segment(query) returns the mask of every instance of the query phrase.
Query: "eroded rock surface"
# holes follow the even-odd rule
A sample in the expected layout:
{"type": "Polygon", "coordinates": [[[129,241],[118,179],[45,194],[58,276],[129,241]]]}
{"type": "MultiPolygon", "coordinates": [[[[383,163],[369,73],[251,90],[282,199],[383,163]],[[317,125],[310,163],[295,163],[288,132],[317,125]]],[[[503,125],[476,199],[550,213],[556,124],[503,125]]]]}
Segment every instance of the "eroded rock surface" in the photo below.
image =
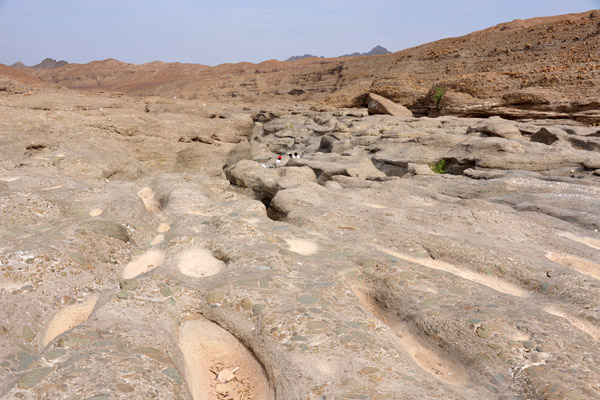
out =
{"type": "Polygon", "coordinates": [[[243,109],[185,101],[147,106],[146,101],[107,95],[88,95],[38,88],[30,95],[5,93],[0,104],[0,303],[0,393],[4,398],[319,399],[565,399],[600,398],[600,308],[600,219],[597,212],[600,202],[600,151],[571,139],[595,142],[595,129],[570,120],[520,120],[371,116],[363,109],[317,109],[278,106],[243,109]],[[212,135],[221,122],[227,135],[212,135]],[[541,139],[553,133],[559,140],[541,139]]]}

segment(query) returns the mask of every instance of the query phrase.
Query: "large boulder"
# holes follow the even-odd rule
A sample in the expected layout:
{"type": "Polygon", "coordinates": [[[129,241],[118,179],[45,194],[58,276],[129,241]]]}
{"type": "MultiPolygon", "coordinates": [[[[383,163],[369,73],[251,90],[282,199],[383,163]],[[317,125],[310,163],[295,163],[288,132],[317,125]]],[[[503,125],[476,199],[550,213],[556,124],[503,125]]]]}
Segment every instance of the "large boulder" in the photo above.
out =
{"type": "Polygon", "coordinates": [[[387,176],[375,167],[371,159],[363,156],[348,156],[331,153],[329,154],[316,154],[310,158],[293,159],[288,162],[287,166],[306,166],[311,168],[315,173],[320,183],[323,183],[329,180],[334,176],[339,175],[365,179],[375,179],[387,176]]]}
{"type": "Polygon", "coordinates": [[[381,96],[376,94],[371,93],[367,96],[368,112],[370,115],[381,114],[388,114],[394,116],[412,118],[413,114],[410,110],[403,106],[381,96]]]}
{"type": "Polygon", "coordinates": [[[498,118],[499,119],[495,119],[487,121],[483,121],[475,125],[468,128],[467,133],[478,132],[484,133],[492,136],[499,137],[507,139],[517,139],[522,137],[521,133],[517,126],[514,124],[498,118]]]}
{"type": "Polygon", "coordinates": [[[305,183],[316,183],[317,179],[312,169],[308,167],[292,167],[266,168],[254,161],[250,160],[242,160],[234,165],[225,169],[226,176],[231,183],[237,186],[252,189],[256,195],[262,199],[270,200],[280,190],[293,188],[305,183]]]}

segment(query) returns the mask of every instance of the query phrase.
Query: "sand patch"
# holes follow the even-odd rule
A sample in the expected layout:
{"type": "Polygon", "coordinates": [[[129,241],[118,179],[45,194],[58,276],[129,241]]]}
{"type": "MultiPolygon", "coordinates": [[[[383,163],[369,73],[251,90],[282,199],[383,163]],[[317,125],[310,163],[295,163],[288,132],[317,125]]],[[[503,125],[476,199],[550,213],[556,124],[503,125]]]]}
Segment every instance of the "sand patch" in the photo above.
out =
{"type": "Polygon", "coordinates": [[[58,185],[56,186],[49,187],[47,188],[41,189],[41,191],[47,191],[56,190],[64,187],[64,185],[58,185]]]}
{"type": "Polygon", "coordinates": [[[169,224],[165,223],[160,223],[157,229],[158,234],[159,233],[164,233],[168,232],[171,228],[171,227],[169,224]]]}
{"type": "Polygon", "coordinates": [[[15,176],[11,177],[4,177],[0,178],[0,181],[11,182],[13,182],[22,178],[21,176],[15,176]]]}
{"type": "Polygon", "coordinates": [[[591,337],[598,342],[600,342],[600,328],[585,320],[571,315],[563,311],[556,307],[549,306],[542,309],[547,313],[565,319],[572,325],[579,330],[585,333],[591,337]]]}
{"type": "Polygon", "coordinates": [[[103,210],[99,208],[95,208],[89,211],[89,215],[92,217],[97,217],[103,214],[103,210]]]}
{"type": "Polygon", "coordinates": [[[218,399],[225,399],[240,400],[244,399],[261,400],[272,400],[274,396],[270,388],[267,376],[261,364],[257,361],[249,350],[234,336],[217,325],[204,319],[191,319],[183,322],[179,330],[178,344],[183,355],[185,367],[185,378],[193,400],[218,399]]]}
{"type": "Polygon", "coordinates": [[[160,200],[156,196],[153,190],[149,187],[143,187],[137,194],[142,201],[147,211],[155,213],[162,210],[162,204],[160,200]]]}
{"type": "Polygon", "coordinates": [[[303,255],[308,256],[317,253],[319,248],[317,244],[311,241],[300,239],[285,239],[286,242],[290,251],[303,255]]]}
{"type": "Polygon", "coordinates": [[[440,353],[433,346],[429,346],[426,342],[411,332],[407,325],[401,321],[400,317],[396,313],[384,311],[379,305],[376,300],[360,289],[354,288],[354,293],[363,304],[382,322],[389,327],[391,331],[395,334],[401,346],[417,365],[441,381],[454,385],[459,385],[469,383],[468,375],[464,367],[440,353]]]}
{"type": "Polygon", "coordinates": [[[99,297],[95,296],[86,300],[85,302],[65,307],[54,316],[48,325],[44,336],[43,343],[44,346],[48,345],[54,338],[67,331],[86,321],[93,310],[99,297]]]}
{"type": "Polygon", "coordinates": [[[547,252],[546,255],[547,258],[552,261],[576,270],[580,272],[596,279],[600,280],[600,265],[591,262],[584,259],[572,256],[551,252],[547,252]]]}
{"type": "Polygon", "coordinates": [[[377,209],[383,209],[387,208],[386,206],[378,204],[372,203],[367,203],[366,205],[369,207],[377,209]]]}
{"type": "Polygon", "coordinates": [[[511,283],[502,280],[496,277],[480,274],[472,271],[459,268],[452,264],[439,260],[435,260],[431,258],[420,258],[407,254],[400,253],[396,251],[379,247],[380,250],[388,254],[406,261],[424,266],[433,269],[446,272],[461,278],[483,285],[499,292],[519,297],[529,297],[530,295],[527,291],[511,283]]]}
{"type": "Polygon", "coordinates": [[[193,248],[182,252],[178,256],[178,267],[181,273],[188,276],[195,277],[204,277],[214,275],[221,271],[226,266],[224,262],[214,257],[214,256],[210,250],[203,248],[193,248]]]}
{"type": "Polygon", "coordinates": [[[600,240],[588,237],[581,236],[568,232],[562,232],[557,235],[571,240],[580,243],[598,250],[600,250],[600,240]]]}
{"type": "Polygon", "coordinates": [[[150,244],[153,246],[156,246],[164,242],[165,238],[165,236],[161,234],[159,234],[154,237],[150,244]]]}
{"type": "Polygon", "coordinates": [[[10,289],[21,288],[24,284],[20,282],[15,282],[4,277],[5,276],[0,275],[0,289],[10,289]]]}
{"type": "Polygon", "coordinates": [[[122,277],[124,279],[130,279],[147,272],[161,265],[164,260],[164,253],[157,249],[152,249],[128,263],[123,272],[122,277]]]}

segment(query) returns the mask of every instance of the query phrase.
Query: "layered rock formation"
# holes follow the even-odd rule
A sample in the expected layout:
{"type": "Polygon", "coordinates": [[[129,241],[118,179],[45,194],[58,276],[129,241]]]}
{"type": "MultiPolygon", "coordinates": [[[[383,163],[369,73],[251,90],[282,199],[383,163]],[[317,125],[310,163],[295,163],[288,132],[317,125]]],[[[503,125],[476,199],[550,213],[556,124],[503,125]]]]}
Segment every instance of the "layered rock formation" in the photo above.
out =
{"type": "Polygon", "coordinates": [[[127,64],[113,60],[94,62],[85,65],[71,64],[49,70],[29,69],[30,73],[43,80],[78,89],[114,90],[137,95],[158,95],[207,101],[318,102],[338,106],[362,106],[367,93],[379,94],[407,107],[417,115],[435,115],[437,111],[433,96],[437,87],[443,88],[445,94],[440,103],[441,114],[448,115],[478,117],[496,115],[508,118],[571,118],[590,123],[599,123],[598,74],[600,56],[599,11],[511,22],[457,38],[445,39],[384,56],[332,59],[309,59],[292,62],[267,61],[259,64],[241,63],[208,67],[200,65],[156,62],[142,65],[127,64]]]}

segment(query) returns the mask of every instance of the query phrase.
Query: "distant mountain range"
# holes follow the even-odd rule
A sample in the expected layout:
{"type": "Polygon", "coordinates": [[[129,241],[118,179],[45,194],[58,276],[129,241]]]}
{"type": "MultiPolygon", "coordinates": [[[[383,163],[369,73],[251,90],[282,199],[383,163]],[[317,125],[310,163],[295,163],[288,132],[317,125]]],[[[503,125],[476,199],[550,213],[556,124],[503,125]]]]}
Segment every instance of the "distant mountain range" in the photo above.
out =
{"type": "MultiPolygon", "coordinates": [[[[68,64],[68,62],[63,60],[58,61],[51,58],[46,58],[40,63],[36,65],[29,67],[30,68],[44,70],[48,70],[58,68],[68,64]]],[[[19,62],[9,65],[14,68],[21,69],[28,67],[21,62],[19,62]]]]}
{"type": "MultiPolygon", "coordinates": [[[[382,55],[392,53],[383,47],[378,45],[368,52],[364,53],[355,52],[351,54],[346,54],[338,57],[364,56],[382,55]]],[[[318,58],[325,58],[322,56],[317,56],[309,54],[307,54],[300,56],[292,56],[285,61],[295,61],[307,58],[317,57],[318,58]]]]}

